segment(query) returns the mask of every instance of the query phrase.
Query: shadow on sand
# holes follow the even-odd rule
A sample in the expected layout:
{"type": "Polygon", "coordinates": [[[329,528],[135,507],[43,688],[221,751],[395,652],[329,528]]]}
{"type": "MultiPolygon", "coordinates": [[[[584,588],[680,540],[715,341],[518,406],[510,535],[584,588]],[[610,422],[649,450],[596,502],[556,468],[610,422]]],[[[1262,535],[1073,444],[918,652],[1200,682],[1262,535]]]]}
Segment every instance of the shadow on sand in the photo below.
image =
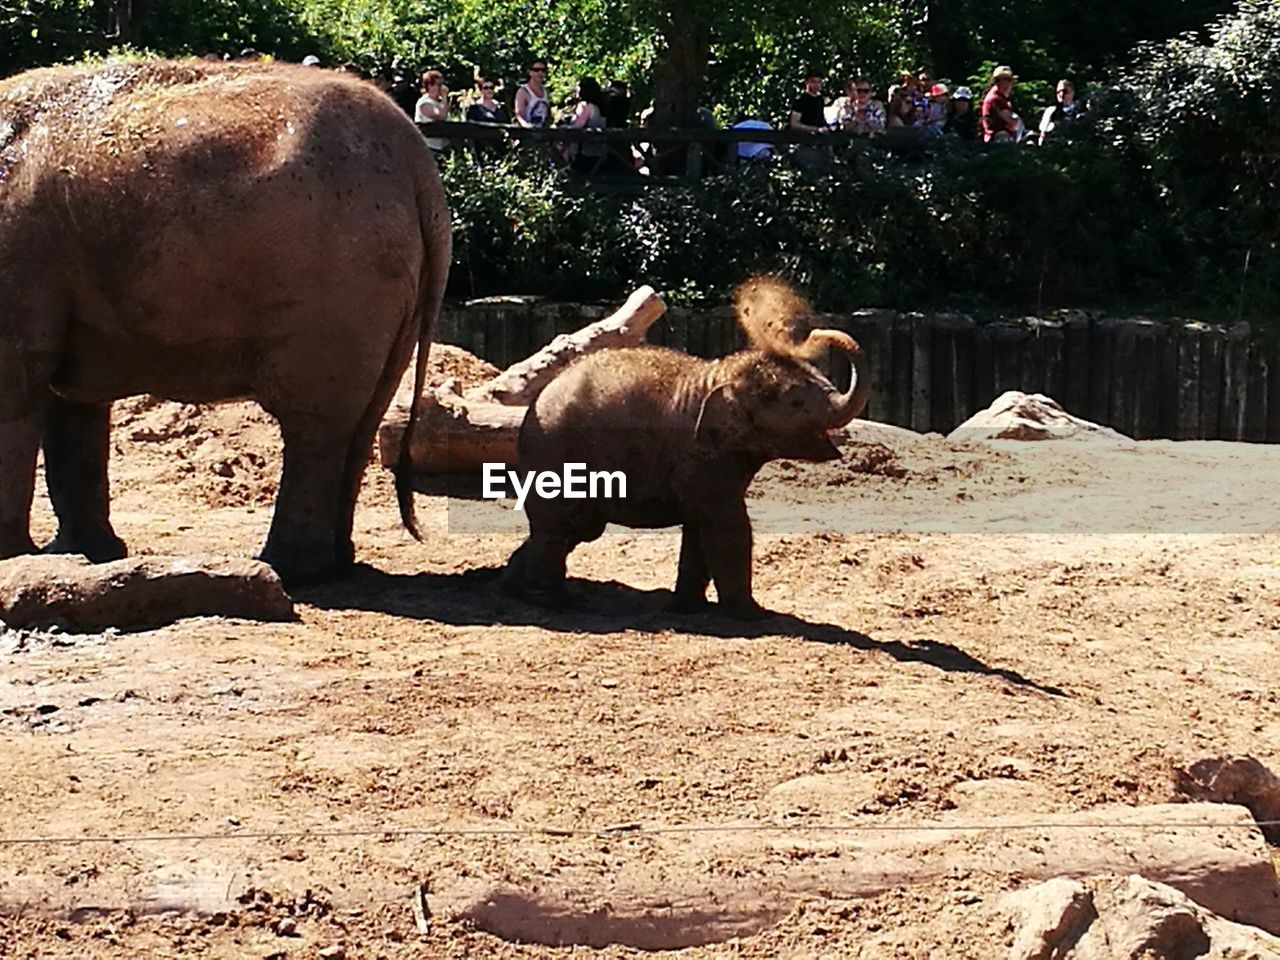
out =
{"type": "Polygon", "coordinates": [[[741,622],[719,615],[714,604],[698,614],[676,614],[666,609],[672,596],[668,590],[641,590],[613,581],[569,580],[575,604],[570,610],[555,611],[533,606],[502,594],[498,588],[501,567],[479,568],[455,574],[390,574],[361,563],[345,580],[297,592],[296,600],[324,609],[357,609],[411,619],[436,621],[453,625],[531,625],[552,631],[578,633],[653,632],[668,631],[725,638],[788,637],[884,654],[902,662],[919,662],[947,672],[980,674],[1000,678],[1013,685],[1055,696],[1067,696],[1061,688],[1031,680],[1012,670],[990,666],[949,643],[925,638],[909,642],[876,640],[860,632],[829,623],[815,622],[787,614],[777,614],[756,622],[741,622]]]}

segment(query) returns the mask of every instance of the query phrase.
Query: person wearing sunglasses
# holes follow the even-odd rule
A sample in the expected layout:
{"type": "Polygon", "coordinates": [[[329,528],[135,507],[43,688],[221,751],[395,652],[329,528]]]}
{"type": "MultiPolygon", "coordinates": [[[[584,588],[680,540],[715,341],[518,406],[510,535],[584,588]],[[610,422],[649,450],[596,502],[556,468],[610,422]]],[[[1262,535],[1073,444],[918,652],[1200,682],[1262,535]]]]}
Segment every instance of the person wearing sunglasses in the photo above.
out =
{"type": "Polygon", "coordinates": [[[837,101],[836,122],[838,130],[857,135],[875,135],[884,132],[887,117],[885,105],[872,97],[872,88],[866,77],[857,77],[847,83],[845,96],[837,101]]]}
{"type": "Polygon", "coordinates": [[[550,106],[545,89],[544,84],[548,70],[545,59],[537,58],[530,62],[527,72],[528,80],[517,89],[514,107],[516,121],[520,126],[530,128],[542,128],[547,126],[550,118],[550,106]]]}
{"type": "Polygon", "coordinates": [[[505,106],[495,98],[496,82],[481,76],[477,81],[477,87],[479,91],[479,99],[469,106],[466,113],[466,120],[473,123],[506,124],[510,122],[505,106]]]}

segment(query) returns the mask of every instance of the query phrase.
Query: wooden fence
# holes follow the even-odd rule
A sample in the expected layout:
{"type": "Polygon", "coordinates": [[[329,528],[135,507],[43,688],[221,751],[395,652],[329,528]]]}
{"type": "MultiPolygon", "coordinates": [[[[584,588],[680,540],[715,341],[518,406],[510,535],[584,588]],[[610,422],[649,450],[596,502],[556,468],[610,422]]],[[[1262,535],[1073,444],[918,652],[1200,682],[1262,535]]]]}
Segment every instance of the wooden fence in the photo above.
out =
{"type": "MultiPolygon", "coordinates": [[[[1158,438],[1280,441],[1280,345],[1252,337],[1247,323],[1225,327],[1192,321],[1119,318],[1069,311],[1051,317],[981,322],[956,314],[904,314],[882,309],[822,316],[821,324],[846,330],[860,342],[871,366],[872,393],[865,417],[921,431],[948,432],[1007,389],[1048,394],[1073,413],[1140,439],[1158,438]]],[[[613,307],[543,302],[532,298],[504,297],[445,307],[435,339],[458,345],[502,367],[531,353],[558,334],[570,332],[612,311],[613,307]]],[[[673,308],[650,329],[649,341],[708,358],[742,348],[744,340],[728,308],[700,311],[673,308]]],[[[848,383],[848,362],[833,354],[819,362],[839,385],[848,383]]]]}

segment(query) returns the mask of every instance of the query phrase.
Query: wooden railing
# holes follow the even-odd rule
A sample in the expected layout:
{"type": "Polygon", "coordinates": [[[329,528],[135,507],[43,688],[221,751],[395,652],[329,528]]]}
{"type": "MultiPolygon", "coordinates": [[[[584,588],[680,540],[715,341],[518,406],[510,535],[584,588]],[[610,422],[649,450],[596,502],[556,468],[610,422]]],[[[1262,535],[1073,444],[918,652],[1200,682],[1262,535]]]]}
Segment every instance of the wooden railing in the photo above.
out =
{"type": "MultiPolygon", "coordinates": [[[[707,172],[717,172],[738,165],[737,143],[767,144],[772,147],[799,146],[914,153],[938,144],[940,138],[912,128],[894,128],[875,136],[857,135],[836,131],[821,134],[795,130],[614,128],[596,129],[562,127],[526,128],[515,125],[450,122],[418,123],[422,135],[469,147],[477,157],[485,156],[481,147],[513,144],[525,146],[605,144],[602,157],[612,157],[631,169],[633,147],[638,149],[652,166],[664,171],[678,168],[680,176],[696,179],[707,172]]],[[[982,149],[982,144],[947,138],[958,149],[982,149]]],[[[615,168],[602,160],[598,167],[603,171],[615,168]]]]}

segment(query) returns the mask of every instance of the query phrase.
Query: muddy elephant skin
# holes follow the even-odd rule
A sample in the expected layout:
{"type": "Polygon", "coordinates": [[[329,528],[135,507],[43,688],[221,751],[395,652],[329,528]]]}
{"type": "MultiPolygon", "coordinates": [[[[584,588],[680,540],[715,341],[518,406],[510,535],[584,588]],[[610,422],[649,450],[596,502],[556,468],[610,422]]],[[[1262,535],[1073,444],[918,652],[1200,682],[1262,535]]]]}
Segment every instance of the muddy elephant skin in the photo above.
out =
{"type": "MultiPolygon", "coordinates": [[[[371,86],[333,72],[282,65],[145,61],[35,70],[0,81],[0,558],[33,550],[29,527],[37,449],[43,442],[48,489],[59,523],[49,550],[109,561],[127,552],[110,525],[107,466],[110,403],[141,393],[191,403],[253,398],[278,420],[284,443],[284,465],[273,520],[261,554],[289,584],[322,579],[351,564],[354,505],[374,433],[416,346],[419,383],[450,260],[450,222],[437,171],[418,130],[391,101],[371,86]]],[[[396,482],[405,523],[416,533],[406,470],[396,482]]]]}
{"type": "Polygon", "coordinates": [[[809,337],[847,351],[853,362],[853,383],[843,395],[805,359],[750,350],[709,362],[655,346],[602,351],[575,362],[544,389],[528,410],[519,435],[516,471],[562,471],[566,463],[585,463],[587,471],[622,471],[628,480],[626,499],[550,499],[531,492],[525,506],[530,534],[508,563],[506,589],[536,602],[562,604],[566,556],[577,544],[598,538],[608,522],[640,528],[683,526],[674,608],[688,613],[705,605],[708,584],[715,583],[722,611],[744,620],[765,615],[751,595],[752,534],[744,497],[755,472],[772,459],[830,460],[840,456],[827,431],[846,425],[864,408],[869,388],[857,343],[841,332],[818,330],[809,337]]]}

